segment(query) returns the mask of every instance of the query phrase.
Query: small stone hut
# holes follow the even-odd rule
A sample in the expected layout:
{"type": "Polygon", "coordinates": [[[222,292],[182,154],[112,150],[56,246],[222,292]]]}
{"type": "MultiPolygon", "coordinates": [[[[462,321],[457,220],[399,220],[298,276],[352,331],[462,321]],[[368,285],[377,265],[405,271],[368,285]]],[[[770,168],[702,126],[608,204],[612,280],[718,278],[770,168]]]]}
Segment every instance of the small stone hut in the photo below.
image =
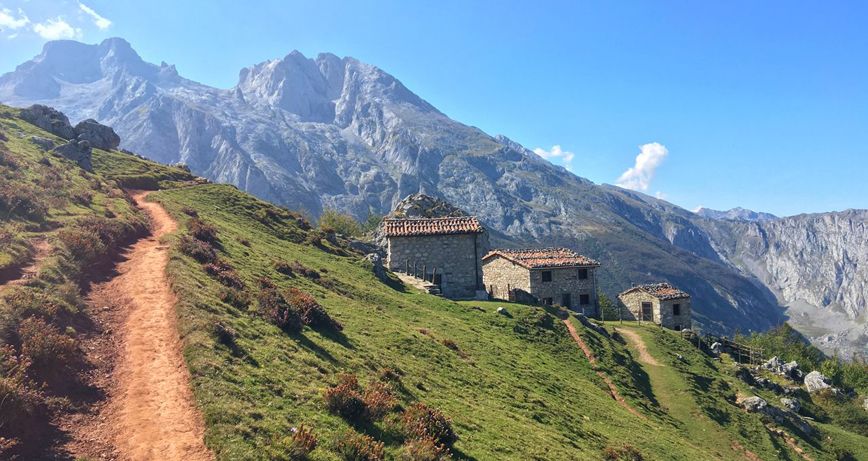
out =
{"type": "Polygon", "coordinates": [[[543,249],[494,249],[483,258],[483,281],[490,297],[505,300],[553,305],[558,305],[593,316],[598,314],[597,284],[595,270],[601,265],[596,261],[565,248],[547,248],[543,249]]]}
{"type": "Polygon", "coordinates": [[[485,230],[476,217],[468,216],[459,217],[415,218],[386,218],[383,223],[383,234],[386,240],[387,255],[386,260],[387,267],[394,272],[414,273],[420,276],[424,270],[424,278],[438,285],[443,296],[454,299],[475,298],[478,290],[482,290],[482,274],[481,257],[488,249],[487,236],[485,230]]]}
{"type": "Polygon", "coordinates": [[[619,294],[618,298],[627,308],[623,319],[653,322],[669,329],[679,330],[691,328],[691,299],[689,294],[667,283],[658,283],[635,286],[619,294]]]}

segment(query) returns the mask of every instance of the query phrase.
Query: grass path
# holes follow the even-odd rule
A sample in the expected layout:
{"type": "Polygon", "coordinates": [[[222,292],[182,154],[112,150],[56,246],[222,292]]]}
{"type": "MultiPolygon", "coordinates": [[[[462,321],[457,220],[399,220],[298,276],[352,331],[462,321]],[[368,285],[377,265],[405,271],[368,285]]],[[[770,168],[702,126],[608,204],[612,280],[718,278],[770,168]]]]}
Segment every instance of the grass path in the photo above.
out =
{"type": "Polygon", "coordinates": [[[740,459],[755,461],[761,459],[737,441],[732,439],[704,414],[691,396],[688,382],[673,368],[664,364],[654,356],[655,352],[659,354],[653,341],[647,338],[641,328],[629,327],[619,327],[615,330],[626,339],[629,348],[639,356],[642,367],[649,376],[654,395],[669,415],[682,423],[679,429],[685,432],[689,439],[700,441],[713,456],[719,459],[740,459]]]}
{"type": "Polygon", "coordinates": [[[74,455],[127,460],[211,460],[213,456],[203,443],[204,424],[194,402],[190,387],[189,374],[183,358],[176,325],[175,298],[166,278],[165,271],[168,260],[168,247],[160,242],[161,237],[176,230],[177,224],[159,204],[146,201],[147,192],[133,194],[136,204],[150,215],[152,222],[152,234],[138,241],[123,255],[126,259],[117,266],[117,276],[94,286],[88,300],[90,310],[107,311],[102,337],[88,355],[102,357],[106,368],[103,382],[97,384],[108,398],[90,417],[84,417],[77,426],[70,427],[72,441],[68,450],[74,455]]]}
{"type": "MultiPolygon", "coordinates": [[[[596,374],[603,380],[609,389],[610,396],[620,405],[639,418],[646,419],[643,415],[627,403],[625,399],[621,396],[612,380],[606,374],[599,370],[595,370],[596,374]]],[[[591,365],[596,365],[596,358],[591,350],[583,340],[576,330],[569,318],[562,319],[571,336],[581,349],[591,365]]]]}

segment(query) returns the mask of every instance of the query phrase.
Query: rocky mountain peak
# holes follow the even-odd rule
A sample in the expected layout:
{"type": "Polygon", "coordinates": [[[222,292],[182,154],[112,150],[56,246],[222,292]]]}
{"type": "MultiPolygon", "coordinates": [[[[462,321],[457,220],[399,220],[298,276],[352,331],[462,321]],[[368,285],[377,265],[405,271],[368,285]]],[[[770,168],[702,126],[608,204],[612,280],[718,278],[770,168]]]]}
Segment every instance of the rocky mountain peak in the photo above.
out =
{"type": "Polygon", "coordinates": [[[733,208],[729,210],[723,211],[715,210],[702,207],[695,211],[697,215],[710,219],[721,220],[730,220],[756,222],[774,220],[779,218],[773,214],[762,212],[757,212],[740,207],[733,208]]]}

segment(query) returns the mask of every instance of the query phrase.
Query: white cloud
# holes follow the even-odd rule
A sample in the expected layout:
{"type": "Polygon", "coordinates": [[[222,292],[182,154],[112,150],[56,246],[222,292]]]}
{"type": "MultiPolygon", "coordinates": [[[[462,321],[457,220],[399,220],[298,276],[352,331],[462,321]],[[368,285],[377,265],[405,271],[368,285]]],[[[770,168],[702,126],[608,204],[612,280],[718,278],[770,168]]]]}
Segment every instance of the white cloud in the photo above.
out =
{"type": "Polygon", "coordinates": [[[647,191],[654,176],[656,169],[667,155],[668,151],[666,147],[659,143],[655,142],[640,146],[640,152],[636,157],[634,166],[625,171],[617,180],[617,185],[624,188],[641,191],[647,191]]]}
{"type": "Polygon", "coordinates": [[[546,150],[542,148],[538,147],[533,150],[536,154],[543,158],[547,160],[561,159],[562,163],[567,164],[571,163],[573,159],[575,154],[572,152],[564,151],[560,145],[554,145],[550,150],[546,150]]]}
{"type": "Polygon", "coordinates": [[[112,21],[102,16],[86,5],[80,2],[79,3],[79,8],[85,13],[92,18],[94,23],[99,29],[104,30],[112,25],[112,21]]]}
{"type": "Polygon", "coordinates": [[[49,40],[54,40],[81,37],[81,29],[72,26],[60,17],[53,19],[49,19],[44,22],[34,24],[33,30],[43,38],[49,40]]]}
{"type": "Polygon", "coordinates": [[[667,195],[661,191],[657,191],[654,196],[656,196],[654,197],[661,200],[665,200],[667,199],[667,195]]]}
{"type": "Polygon", "coordinates": [[[21,9],[18,9],[17,18],[11,10],[3,8],[5,9],[0,10],[0,28],[5,28],[15,30],[19,29],[30,23],[29,19],[21,9]]]}

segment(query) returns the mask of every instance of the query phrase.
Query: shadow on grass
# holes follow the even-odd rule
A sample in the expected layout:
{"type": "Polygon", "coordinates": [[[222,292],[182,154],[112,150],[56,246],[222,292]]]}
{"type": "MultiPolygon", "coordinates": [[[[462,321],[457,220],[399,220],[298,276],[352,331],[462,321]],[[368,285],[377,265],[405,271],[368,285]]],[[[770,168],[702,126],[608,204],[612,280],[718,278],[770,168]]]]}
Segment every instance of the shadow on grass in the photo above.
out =
{"type": "Polygon", "coordinates": [[[320,358],[332,364],[339,364],[339,361],[329,352],[302,334],[293,335],[297,340],[300,346],[312,352],[320,358]]]}

